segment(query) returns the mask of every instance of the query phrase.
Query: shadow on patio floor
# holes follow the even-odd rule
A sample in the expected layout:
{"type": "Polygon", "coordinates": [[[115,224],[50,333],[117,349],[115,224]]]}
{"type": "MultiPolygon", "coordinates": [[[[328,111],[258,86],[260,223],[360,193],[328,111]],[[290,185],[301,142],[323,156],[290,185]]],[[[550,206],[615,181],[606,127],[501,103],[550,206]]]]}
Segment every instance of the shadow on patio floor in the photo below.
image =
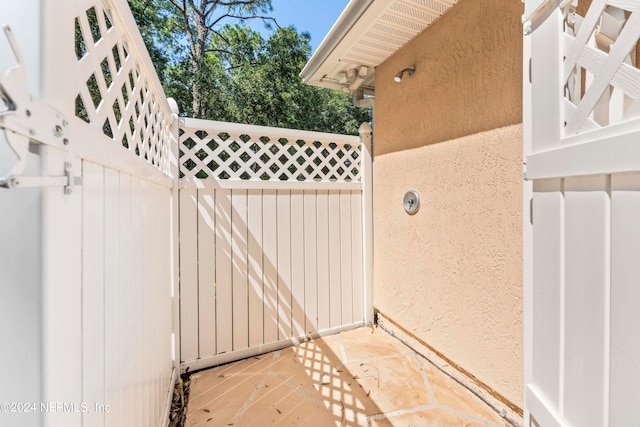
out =
{"type": "Polygon", "coordinates": [[[367,327],[311,341],[296,346],[203,371],[192,375],[186,426],[269,426],[273,425],[316,426],[508,426],[499,415],[477,397],[434,367],[427,361],[380,329],[367,327]]]}

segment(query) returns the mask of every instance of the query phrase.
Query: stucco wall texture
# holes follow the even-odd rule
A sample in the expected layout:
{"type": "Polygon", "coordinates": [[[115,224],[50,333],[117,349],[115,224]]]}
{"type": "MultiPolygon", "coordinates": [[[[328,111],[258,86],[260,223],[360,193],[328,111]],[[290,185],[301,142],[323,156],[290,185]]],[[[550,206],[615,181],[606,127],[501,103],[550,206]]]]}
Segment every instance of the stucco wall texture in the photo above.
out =
{"type": "Polygon", "coordinates": [[[522,122],[522,23],[523,4],[517,0],[461,0],[456,6],[376,69],[375,134],[377,155],[421,146],[522,122]],[[415,74],[410,77],[406,75],[400,84],[392,79],[399,70],[412,65],[416,66],[415,74]]]}
{"type": "Polygon", "coordinates": [[[521,90],[522,68],[521,1],[501,0],[461,0],[457,6],[379,67],[376,72],[376,103],[374,116],[374,307],[510,401],[522,409],[522,167],[521,90]],[[418,190],[422,205],[415,216],[406,215],[402,205],[403,194],[410,189],[418,190]],[[416,73],[398,84],[392,78],[400,69],[416,65],[416,73]]]}

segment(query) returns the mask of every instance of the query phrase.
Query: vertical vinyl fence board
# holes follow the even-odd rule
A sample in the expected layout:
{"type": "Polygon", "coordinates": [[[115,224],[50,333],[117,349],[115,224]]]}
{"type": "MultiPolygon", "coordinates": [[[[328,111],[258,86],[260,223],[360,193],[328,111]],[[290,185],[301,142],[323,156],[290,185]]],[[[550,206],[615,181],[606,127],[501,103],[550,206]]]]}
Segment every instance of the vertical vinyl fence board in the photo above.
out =
{"type": "Polygon", "coordinates": [[[612,202],[611,275],[611,385],[609,426],[640,425],[640,364],[640,336],[637,329],[640,324],[640,312],[638,308],[638,277],[640,277],[640,264],[638,260],[638,249],[640,245],[640,223],[637,216],[640,211],[640,174],[612,175],[611,190],[612,202]]]}
{"type": "Polygon", "coordinates": [[[159,303],[157,311],[164,314],[164,335],[161,331],[155,340],[165,357],[158,357],[157,375],[160,379],[160,385],[155,389],[160,398],[157,414],[158,420],[164,422],[165,411],[170,410],[175,382],[179,371],[180,356],[179,341],[179,315],[179,291],[179,264],[178,255],[179,251],[178,238],[178,213],[179,193],[177,189],[171,189],[171,196],[168,200],[165,193],[170,190],[158,186],[159,190],[165,192],[158,195],[158,209],[164,213],[164,223],[167,224],[167,229],[161,238],[172,243],[163,247],[164,256],[168,261],[164,267],[164,273],[159,271],[159,277],[170,280],[163,283],[162,289],[166,292],[154,293],[158,298],[159,303]]]}
{"type": "MultiPolygon", "coordinates": [[[[533,259],[536,264],[545,265],[545,268],[536,270],[533,280],[536,291],[533,298],[533,338],[538,344],[532,350],[534,354],[532,372],[534,383],[550,402],[560,402],[562,371],[560,356],[562,354],[564,330],[557,325],[562,325],[561,318],[563,312],[564,274],[564,204],[563,183],[561,179],[550,181],[534,182],[533,215],[536,224],[533,235],[534,246],[533,259]]],[[[556,412],[561,408],[555,407],[556,412]]]]}
{"type": "Polygon", "coordinates": [[[232,291],[233,299],[233,350],[239,350],[247,348],[249,343],[248,304],[248,293],[247,260],[248,247],[247,242],[247,190],[233,190],[232,197],[232,262],[233,268],[232,273],[233,287],[232,291]]]}
{"type": "Polygon", "coordinates": [[[119,362],[121,366],[122,408],[122,415],[125,420],[131,419],[133,410],[133,385],[132,380],[134,372],[130,359],[135,344],[131,329],[133,304],[132,300],[133,280],[133,270],[132,247],[133,241],[132,237],[131,176],[127,174],[121,173],[120,178],[120,274],[121,291],[119,304],[122,308],[121,312],[120,333],[121,340],[119,362]]]}
{"type": "Polygon", "coordinates": [[[604,372],[609,368],[606,362],[608,349],[608,312],[610,267],[609,263],[610,221],[609,176],[596,176],[590,177],[565,179],[566,224],[565,299],[565,343],[564,364],[565,378],[564,401],[564,415],[571,424],[588,427],[604,425],[605,409],[602,404],[608,398],[608,376],[604,372]],[[586,380],[590,387],[584,386],[586,380]]]}
{"type": "Polygon", "coordinates": [[[341,285],[342,321],[342,325],[353,324],[353,282],[351,256],[352,250],[352,237],[351,222],[352,218],[351,207],[351,193],[348,191],[341,191],[340,194],[340,254],[341,264],[340,268],[341,274],[341,285]]]}
{"type": "Polygon", "coordinates": [[[264,303],[264,340],[265,344],[272,343],[278,341],[279,332],[278,321],[279,310],[278,303],[278,231],[277,199],[276,190],[264,190],[263,195],[263,216],[262,220],[263,236],[263,269],[264,303]]]}
{"type": "Polygon", "coordinates": [[[305,275],[304,280],[305,310],[305,333],[312,333],[318,331],[318,311],[317,266],[318,257],[317,250],[317,212],[316,203],[317,195],[316,191],[307,190],[304,194],[304,269],[305,275]]]}
{"type": "Polygon", "coordinates": [[[141,292],[142,302],[144,309],[141,319],[141,328],[144,346],[141,362],[143,399],[142,418],[144,425],[148,425],[154,423],[155,391],[158,381],[155,375],[157,353],[161,352],[156,343],[156,337],[151,326],[151,320],[157,318],[157,329],[164,331],[163,317],[159,315],[157,303],[154,307],[154,287],[159,294],[162,290],[161,284],[168,280],[158,276],[158,270],[163,271],[161,265],[166,262],[162,256],[157,237],[163,232],[162,227],[166,226],[162,219],[162,214],[156,202],[156,189],[147,181],[141,178],[140,183],[141,204],[140,215],[142,219],[142,249],[144,285],[141,292]],[[154,263],[158,268],[153,268],[154,263]]]}
{"type": "Polygon", "coordinates": [[[198,275],[197,254],[198,225],[197,216],[197,189],[182,189],[180,193],[180,210],[179,214],[180,230],[180,309],[181,357],[185,360],[193,360],[198,358],[198,308],[199,302],[197,284],[198,275]]]}
{"type": "Polygon", "coordinates": [[[142,291],[142,301],[144,308],[144,313],[141,318],[141,327],[143,340],[142,365],[142,378],[143,400],[142,417],[143,425],[149,425],[155,423],[155,389],[160,385],[155,374],[158,354],[163,354],[159,348],[152,325],[152,319],[157,319],[157,329],[164,332],[163,317],[159,310],[158,304],[154,300],[154,289],[159,295],[162,290],[161,284],[168,280],[158,275],[163,272],[162,265],[166,262],[161,253],[159,236],[164,232],[162,226],[169,227],[162,219],[162,212],[157,202],[157,191],[151,183],[143,179],[140,182],[140,190],[142,198],[140,214],[143,221],[142,247],[144,285],[142,291]]]}
{"type": "MultiPolygon", "coordinates": [[[[105,287],[105,233],[106,229],[105,218],[105,183],[104,168],[84,160],[83,165],[82,208],[82,225],[83,231],[82,240],[82,271],[83,275],[82,282],[82,343],[83,347],[82,364],[83,377],[82,402],[106,402],[105,389],[105,299],[106,292],[105,287]]],[[[84,424],[99,427],[104,425],[104,414],[92,411],[82,414],[82,420],[84,424]]]]}
{"type": "Polygon", "coordinates": [[[291,195],[291,286],[292,297],[291,301],[292,323],[292,337],[299,337],[305,334],[305,314],[304,310],[305,304],[305,243],[304,214],[304,196],[302,190],[292,190],[291,195]]]}
{"type": "Polygon", "coordinates": [[[154,199],[152,209],[160,215],[164,226],[154,230],[154,246],[160,251],[161,259],[166,261],[159,264],[153,260],[151,269],[154,274],[152,284],[157,284],[150,290],[151,294],[148,300],[153,301],[157,299],[157,303],[151,303],[153,314],[149,319],[149,327],[152,332],[153,346],[159,348],[158,354],[153,355],[156,359],[152,376],[156,384],[153,389],[154,401],[153,411],[155,424],[160,424],[164,422],[164,413],[171,407],[166,405],[173,395],[174,379],[178,373],[177,365],[179,361],[179,348],[176,348],[175,336],[179,336],[179,329],[176,329],[174,308],[178,299],[177,283],[174,279],[175,259],[179,253],[174,249],[178,247],[174,242],[174,235],[178,227],[177,217],[174,213],[174,205],[177,209],[178,198],[176,190],[163,187],[156,184],[151,184],[155,188],[154,199]],[[156,323],[160,323],[161,328],[157,327],[156,323]]]}
{"type": "Polygon", "coordinates": [[[174,204],[178,204],[178,191],[165,188],[156,184],[152,184],[155,189],[153,209],[161,214],[164,226],[155,231],[154,247],[159,248],[166,263],[152,263],[156,267],[152,269],[156,278],[152,283],[161,283],[159,289],[152,289],[150,298],[155,314],[150,319],[150,327],[154,334],[154,348],[158,349],[155,358],[153,377],[157,384],[154,388],[154,405],[153,412],[155,423],[159,424],[163,422],[163,413],[166,409],[167,399],[171,399],[173,392],[173,376],[175,364],[174,357],[179,357],[179,343],[173,341],[174,333],[178,336],[179,330],[174,330],[174,315],[169,316],[176,304],[173,300],[178,300],[178,282],[171,283],[173,269],[175,264],[171,262],[173,257],[177,257],[179,251],[175,252],[176,245],[172,244],[178,224],[178,216],[174,216],[174,204]],[[158,328],[156,319],[162,319],[162,328],[158,328]],[[172,197],[167,198],[168,191],[172,197]]]}
{"type": "Polygon", "coordinates": [[[120,326],[122,315],[120,303],[121,284],[120,275],[120,174],[105,167],[105,226],[104,230],[105,254],[105,391],[105,404],[112,408],[106,420],[106,426],[111,427],[117,427],[123,425],[122,418],[122,393],[120,388],[121,368],[120,362],[121,330],[120,326]]]}
{"type": "Polygon", "coordinates": [[[341,225],[340,210],[340,191],[329,191],[329,197],[329,276],[330,284],[329,288],[330,325],[331,329],[342,325],[342,295],[341,272],[341,242],[340,229],[341,225]]]}
{"type": "Polygon", "coordinates": [[[231,190],[216,190],[215,218],[216,230],[216,241],[215,245],[216,253],[216,312],[217,316],[216,320],[217,354],[233,351],[233,306],[232,283],[232,267],[231,244],[232,228],[231,217],[232,213],[231,196],[231,190]]]}
{"type": "Polygon", "coordinates": [[[143,225],[141,209],[141,202],[140,181],[137,177],[131,176],[131,232],[132,244],[130,250],[132,273],[130,305],[130,315],[131,323],[128,325],[132,342],[132,352],[129,356],[129,364],[132,370],[130,378],[132,383],[132,404],[130,419],[139,425],[143,425],[142,414],[144,403],[142,394],[142,384],[144,380],[142,366],[143,347],[146,341],[142,331],[142,316],[144,312],[144,302],[142,298],[142,293],[145,282],[143,275],[145,266],[145,253],[141,234],[143,225]]]}
{"type": "MultiPolygon", "coordinates": [[[[152,410],[153,406],[153,388],[154,384],[153,369],[153,358],[152,353],[154,344],[153,335],[148,325],[148,320],[153,314],[153,309],[151,305],[151,295],[154,285],[160,288],[160,284],[167,280],[156,279],[152,271],[153,259],[157,259],[159,264],[164,262],[159,252],[161,248],[152,246],[155,240],[150,228],[155,227],[158,232],[164,224],[159,219],[161,214],[158,210],[154,216],[152,209],[154,201],[153,189],[146,180],[140,178],[139,189],[141,200],[139,214],[141,221],[141,257],[144,261],[140,266],[143,282],[140,288],[141,310],[139,316],[141,340],[139,346],[141,347],[140,356],[141,419],[142,425],[151,425],[153,418],[152,410]]],[[[158,328],[163,328],[159,321],[158,328]]]]}
{"type": "Polygon", "coordinates": [[[249,304],[249,346],[252,347],[265,343],[264,334],[265,300],[263,280],[263,217],[267,213],[263,211],[262,194],[262,190],[249,190],[247,197],[247,217],[248,231],[247,235],[248,255],[249,304]]]}
{"type": "MultiPolygon", "coordinates": [[[[154,368],[154,355],[155,339],[150,322],[158,314],[157,328],[165,332],[163,321],[166,316],[165,312],[158,313],[153,305],[152,293],[167,292],[161,285],[169,282],[170,273],[163,277],[158,277],[156,269],[164,272],[163,265],[170,261],[163,256],[161,244],[155,237],[170,226],[162,220],[162,211],[154,210],[156,189],[147,180],[141,179],[139,189],[141,198],[140,215],[142,225],[141,236],[141,257],[143,261],[140,267],[142,271],[143,284],[140,290],[140,294],[142,311],[139,316],[140,328],[140,344],[142,351],[140,352],[141,390],[142,399],[141,410],[142,425],[151,425],[154,421],[154,412],[153,414],[155,381],[154,368]]],[[[165,239],[164,244],[170,245],[165,239]]],[[[166,353],[162,353],[166,358],[166,353]]]]}
{"type": "MultiPolygon", "coordinates": [[[[43,292],[42,308],[43,312],[43,362],[42,371],[44,376],[42,397],[44,402],[55,401],[75,402],[81,399],[82,380],[80,371],[82,352],[82,307],[81,292],[82,288],[81,255],[82,235],[78,225],[82,223],[82,215],[81,190],[67,197],[62,194],[59,187],[50,187],[42,190],[43,217],[42,222],[43,280],[42,284],[43,292]]],[[[64,174],[64,161],[70,161],[75,171],[81,171],[82,167],[80,159],[70,159],[64,154],[54,149],[42,146],[42,173],[46,176],[59,176],[64,174]]],[[[82,420],[79,413],[70,413],[58,414],[44,413],[43,418],[45,426],[52,422],[55,416],[55,421],[70,426],[79,426],[82,420]]]]}
{"type": "MultiPolygon", "coordinates": [[[[160,292],[160,284],[168,282],[166,277],[153,283],[154,276],[152,272],[154,258],[158,260],[158,264],[168,262],[160,256],[160,247],[152,248],[153,238],[149,228],[156,226],[158,231],[165,224],[159,221],[160,211],[154,215],[150,213],[153,202],[153,190],[145,179],[139,179],[139,188],[141,201],[139,213],[142,225],[140,235],[141,242],[140,249],[143,262],[140,266],[143,283],[140,287],[139,294],[142,309],[138,316],[140,337],[140,361],[141,415],[142,425],[149,425],[152,421],[151,409],[153,405],[153,381],[151,357],[154,342],[146,321],[153,315],[153,310],[150,304],[150,295],[154,287],[160,292]]],[[[157,328],[162,328],[160,321],[157,328]]]]}
{"type": "Polygon", "coordinates": [[[140,330],[139,318],[141,311],[140,290],[143,285],[142,270],[144,261],[142,257],[140,232],[141,222],[140,216],[139,179],[131,175],[129,192],[130,202],[130,233],[129,262],[130,280],[127,303],[128,311],[128,329],[130,352],[126,357],[129,371],[130,391],[131,400],[129,410],[129,419],[136,423],[141,423],[140,417],[141,413],[140,378],[141,372],[139,359],[142,342],[140,330]]]}
{"type": "MultiPolygon", "coordinates": [[[[140,290],[140,294],[142,311],[139,317],[141,337],[140,365],[142,398],[141,413],[142,425],[151,425],[154,421],[153,415],[155,382],[154,371],[154,361],[155,339],[149,320],[155,316],[155,309],[153,305],[153,289],[155,285],[160,293],[160,284],[167,280],[156,276],[156,270],[160,270],[164,261],[160,254],[160,247],[154,236],[161,233],[162,227],[167,226],[161,219],[161,211],[155,209],[155,190],[148,181],[141,179],[139,188],[141,200],[140,207],[141,229],[141,257],[143,261],[140,267],[142,271],[143,283],[140,290]],[[160,264],[154,269],[153,264],[160,264]]],[[[158,322],[157,328],[164,331],[162,323],[158,322]]]]}
{"type": "Polygon", "coordinates": [[[363,275],[364,267],[362,207],[363,198],[361,192],[351,192],[351,242],[352,246],[351,250],[351,254],[353,297],[353,322],[360,322],[364,321],[365,306],[364,305],[364,284],[363,275]]]}
{"type": "Polygon", "coordinates": [[[318,190],[317,195],[317,276],[318,298],[318,328],[320,331],[327,330],[331,327],[330,318],[330,279],[329,275],[330,271],[329,262],[329,192],[326,190],[318,190]]]}
{"type": "Polygon", "coordinates": [[[157,348],[157,354],[152,355],[155,359],[153,370],[153,377],[156,384],[153,389],[154,403],[152,410],[154,422],[161,423],[167,399],[173,392],[172,375],[175,371],[175,357],[179,357],[179,344],[175,349],[174,334],[179,336],[179,329],[174,331],[174,316],[172,312],[175,305],[174,300],[179,300],[177,287],[177,283],[172,283],[174,266],[172,262],[173,256],[177,257],[179,252],[175,252],[173,241],[175,229],[178,228],[178,217],[174,215],[172,204],[178,204],[177,192],[152,183],[155,190],[152,208],[156,212],[160,213],[163,227],[154,231],[153,245],[161,251],[162,259],[166,259],[166,263],[152,263],[157,268],[152,268],[155,278],[152,283],[159,283],[158,288],[152,288],[149,298],[154,315],[149,318],[150,323],[149,327],[152,333],[153,344],[152,348],[157,348]],[[167,385],[171,387],[167,394],[167,385]],[[156,326],[159,322],[161,327],[156,326]],[[170,194],[170,199],[166,196],[170,194]],[[176,293],[172,296],[172,291],[176,293]]]}
{"type": "Polygon", "coordinates": [[[290,191],[277,191],[277,226],[278,266],[277,270],[278,274],[277,294],[278,314],[278,340],[289,339],[292,335],[292,327],[291,320],[292,312],[291,301],[292,297],[291,274],[291,195],[290,191]]]}
{"type": "Polygon", "coordinates": [[[154,366],[153,377],[156,384],[153,389],[154,401],[152,424],[157,425],[163,423],[164,413],[167,409],[167,401],[171,399],[173,395],[174,377],[177,373],[175,367],[177,362],[174,358],[179,356],[179,350],[174,347],[174,333],[179,335],[179,330],[174,330],[174,316],[173,312],[178,295],[172,294],[178,290],[172,288],[178,284],[172,283],[174,266],[173,257],[178,255],[175,251],[173,242],[175,230],[178,226],[177,218],[174,214],[174,205],[178,203],[177,197],[178,191],[152,183],[154,190],[154,202],[151,207],[161,218],[162,226],[153,230],[154,236],[153,245],[160,253],[160,259],[167,260],[160,263],[153,261],[150,269],[154,274],[152,282],[155,286],[150,289],[151,294],[149,298],[154,314],[149,318],[151,331],[155,334],[153,338],[153,347],[158,348],[158,354],[154,355],[156,362],[154,366]]]}
{"type": "Polygon", "coordinates": [[[216,312],[215,259],[215,191],[199,190],[198,195],[197,249],[198,265],[198,316],[199,334],[198,338],[200,358],[216,355],[216,312]]]}

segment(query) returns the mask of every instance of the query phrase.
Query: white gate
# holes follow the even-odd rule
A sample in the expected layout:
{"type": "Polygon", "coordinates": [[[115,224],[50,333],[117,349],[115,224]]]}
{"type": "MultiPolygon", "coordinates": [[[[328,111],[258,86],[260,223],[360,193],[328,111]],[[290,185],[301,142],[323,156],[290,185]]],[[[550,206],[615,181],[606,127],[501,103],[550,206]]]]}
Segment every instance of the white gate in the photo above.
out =
{"type": "Polygon", "coordinates": [[[2,189],[0,193],[3,246],[9,249],[0,261],[3,283],[2,328],[25,329],[20,335],[3,333],[6,345],[0,356],[5,372],[0,389],[0,402],[19,402],[15,412],[2,410],[0,424],[16,426],[158,426],[167,423],[173,388],[178,370],[173,351],[173,319],[174,249],[177,245],[177,189],[172,185],[177,174],[177,116],[173,115],[125,0],[58,0],[40,2],[0,3],[0,15],[12,28],[5,32],[16,54],[15,60],[2,34],[2,73],[6,62],[17,66],[0,78],[5,110],[0,117],[0,127],[5,130],[6,140],[0,136],[2,189]]]}
{"type": "Polygon", "coordinates": [[[527,424],[545,426],[640,426],[640,312],[637,307],[640,296],[640,78],[637,47],[640,34],[640,2],[623,0],[561,1],[527,0],[525,8],[525,78],[524,127],[526,164],[525,215],[525,398],[527,424]]]}
{"type": "Polygon", "coordinates": [[[361,138],[355,137],[189,119],[183,119],[180,128],[180,165],[182,178],[180,188],[180,255],[181,357],[183,368],[194,370],[273,350],[307,338],[335,332],[371,321],[370,274],[370,219],[371,187],[370,127],[363,124],[361,138]]]}

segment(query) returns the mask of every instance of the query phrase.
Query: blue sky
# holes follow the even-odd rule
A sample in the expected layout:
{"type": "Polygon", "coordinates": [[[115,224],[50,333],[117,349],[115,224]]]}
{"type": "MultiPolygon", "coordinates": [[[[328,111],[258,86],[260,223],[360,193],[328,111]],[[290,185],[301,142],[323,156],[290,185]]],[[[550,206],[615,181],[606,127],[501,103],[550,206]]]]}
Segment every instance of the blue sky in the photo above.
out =
{"type": "MultiPolygon", "coordinates": [[[[272,0],[273,11],[270,15],[277,19],[279,25],[283,27],[293,25],[299,32],[308,31],[311,35],[311,44],[313,53],[317,48],[334,23],[348,4],[350,0],[272,0]]],[[[265,34],[262,30],[262,23],[256,23],[253,28],[265,34]]]]}

